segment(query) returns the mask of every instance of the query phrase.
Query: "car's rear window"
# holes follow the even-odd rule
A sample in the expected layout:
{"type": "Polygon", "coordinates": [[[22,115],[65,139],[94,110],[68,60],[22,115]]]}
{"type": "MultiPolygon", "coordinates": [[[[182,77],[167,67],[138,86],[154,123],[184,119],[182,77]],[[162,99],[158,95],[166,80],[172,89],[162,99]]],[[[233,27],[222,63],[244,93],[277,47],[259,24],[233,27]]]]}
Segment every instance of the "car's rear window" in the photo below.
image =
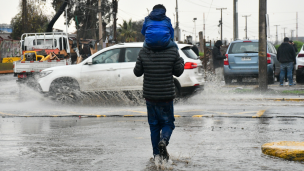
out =
{"type": "Polygon", "coordinates": [[[198,57],[195,53],[191,48],[192,47],[184,47],[186,48],[182,48],[183,53],[189,58],[194,59],[198,59],[198,57]]]}
{"type": "Polygon", "coordinates": [[[232,43],[230,46],[228,54],[247,53],[258,53],[259,49],[259,45],[258,42],[235,42],[237,43],[232,43]]]}

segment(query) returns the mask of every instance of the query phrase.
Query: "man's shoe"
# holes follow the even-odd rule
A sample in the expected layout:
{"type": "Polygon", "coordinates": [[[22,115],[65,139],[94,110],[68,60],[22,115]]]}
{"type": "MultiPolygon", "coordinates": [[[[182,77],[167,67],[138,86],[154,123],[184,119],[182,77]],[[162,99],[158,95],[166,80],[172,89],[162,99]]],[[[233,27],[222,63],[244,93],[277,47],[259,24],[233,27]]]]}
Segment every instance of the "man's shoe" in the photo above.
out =
{"type": "Polygon", "coordinates": [[[289,86],[297,85],[294,83],[293,84],[289,84],[289,86]]]}
{"type": "Polygon", "coordinates": [[[158,144],[158,146],[160,153],[160,157],[163,161],[164,160],[168,161],[169,159],[169,155],[166,148],[166,144],[165,140],[161,140],[158,144]]]}
{"type": "Polygon", "coordinates": [[[156,155],[154,155],[154,162],[157,167],[161,165],[162,164],[160,155],[158,154],[156,155]]]}

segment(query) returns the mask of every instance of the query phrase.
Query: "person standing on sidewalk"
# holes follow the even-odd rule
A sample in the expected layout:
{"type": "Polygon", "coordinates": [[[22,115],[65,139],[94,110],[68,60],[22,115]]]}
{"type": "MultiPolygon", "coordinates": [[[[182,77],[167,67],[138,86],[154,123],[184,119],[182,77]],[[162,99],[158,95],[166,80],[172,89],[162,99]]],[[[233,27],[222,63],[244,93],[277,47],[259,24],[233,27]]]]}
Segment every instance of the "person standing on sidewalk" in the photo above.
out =
{"type": "MultiPolygon", "coordinates": [[[[184,70],[184,60],[180,56],[176,45],[172,44],[172,46],[163,43],[163,47],[155,45],[158,49],[147,47],[148,42],[160,42],[163,40],[159,34],[164,34],[164,32],[170,33],[170,29],[159,21],[156,20],[149,24],[148,26],[149,34],[146,33],[146,38],[149,37],[149,40],[140,51],[133,71],[134,71],[135,76],[139,77],[144,75],[143,84],[143,97],[145,98],[146,102],[148,117],[148,121],[150,128],[154,159],[156,164],[162,160],[168,161],[169,157],[166,147],[169,143],[171,135],[175,127],[174,123],[175,119],[174,117],[173,100],[176,96],[175,91],[175,87],[173,75],[178,77],[181,76],[184,70]],[[148,34],[155,35],[151,38],[148,34]],[[153,24],[159,25],[154,28],[153,24]],[[153,40],[159,38],[161,40],[153,40]]],[[[163,5],[156,5],[150,15],[156,14],[159,16],[165,15],[165,9],[161,7],[163,5]]],[[[142,26],[147,28],[147,25],[142,26]]]]}
{"type": "Polygon", "coordinates": [[[285,73],[285,69],[287,69],[287,75],[289,83],[289,86],[296,85],[293,83],[292,72],[293,68],[296,61],[295,57],[296,57],[294,48],[293,46],[289,44],[289,38],[285,36],[284,41],[279,47],[277,53],[277,58],[280,63],[280,86],[283,86],[283,84],[285,73]]]}
{"type": "Polygon", "coordinates": [[[226,59],[225,55],[222,55],[220,51],[220,49],[223,44],[221,40],[217,40],[212,50],[213,66],[215,70],[216,81],[219,82],[223,80],[224,78],[223,69],[224,61],[222,60],[226,59]]]}

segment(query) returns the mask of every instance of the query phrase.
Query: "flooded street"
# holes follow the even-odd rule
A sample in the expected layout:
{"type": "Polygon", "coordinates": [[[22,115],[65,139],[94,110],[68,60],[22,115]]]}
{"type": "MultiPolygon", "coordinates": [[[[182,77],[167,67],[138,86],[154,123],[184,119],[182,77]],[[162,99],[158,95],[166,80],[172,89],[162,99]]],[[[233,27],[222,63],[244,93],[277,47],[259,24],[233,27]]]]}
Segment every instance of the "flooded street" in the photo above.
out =
{"type": "MultiPolygon", "coordinates": [[[[0,122],[1,146],[0,162],[1,170],[156,170],[151,158],[152,154],[149,129],[146,118],[80,118],[22,118],[1,118],[0,122]]],[[[289,161],[264,155],[261,151],[261,145],[268,142],[288,140],[297,141],[303,140],[303,119],[265,118],[254,119],[243,118],[176,118],[176,128],[173,133],[168,149],[172,163],[166,165],[167,170],[228,170],[262,170],[303,170],[303,163],[289,161]]]]}
{"type": "MultiPolygon", "coordinates": [[[[57,104],[29,88],[23,87],[20,92],[12,75],[5,75],[0,77],[0,84],[2,88],[0,94],[0,145],[1,149],[0,158],[0,170],[121,170],[156,170],[152,157],[152,152],[149,126],[147,120],[146,108],[142,99],[140,103],[135,104],[125,99],[123,95],[114,95],[117,99],[106,101],[84,94],[90,101],[82,104],[66,105],[57,104]]],[[[222,85],[206,84],[203,92],[186,100],[181,100],[174,106],[176,122],[176,127],[172,135],[168,149],[171,160],[165,165],[163,170],[292,170],[303,170],[303,163],[290,161],[265,155],[261,152],[261,147],[264,143],[280,141],[303,141],[304,101],[289,101],[285,99],[302,99],[303,95],[282,94],[277,82],[269,87],[272,91],[264,93],[252,91],[257,84],[240,85],[234,84],[228,86],[222,85]]],[[[296,89],[302,90],[304,85],[297,85],[296,89]]]]}

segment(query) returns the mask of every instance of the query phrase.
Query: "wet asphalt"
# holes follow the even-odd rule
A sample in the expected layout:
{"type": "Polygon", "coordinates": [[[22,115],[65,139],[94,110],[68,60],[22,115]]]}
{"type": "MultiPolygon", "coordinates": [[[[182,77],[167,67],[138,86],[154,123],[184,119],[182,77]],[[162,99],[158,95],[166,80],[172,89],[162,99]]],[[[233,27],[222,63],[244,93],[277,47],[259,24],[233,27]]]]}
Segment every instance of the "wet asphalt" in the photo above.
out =
{"type": "MultiPolygon", "coordinates": [[[[126,118],[120,117],[106,118],[100,118],[54,117],[44,117],[40,118],[34,117],[24,118],[18,117],[0,119],[1,150],[0,157],[0,170],[124,170],[157,170],[152,160],[152,151],[149,128],[147,124],[146,118],[126,118]]],[[[303,119],[297,118],[228,118],[176,118],[176,128],[173,133],[168,148],[172,162],[166,165],[164,170],[299,170],[303,170],[304,163],[289,161],[265,155],[261,151],[261,145],[268,142],[281,141],[303,141],[303,119]]]]}
{"type": "MultiPolygon", "coordinates": [[[[89,103],[66,105],[56,104],[33,90],[23,87],[21,97],[17,85],[11,75],[0,76],[0,134],[0,170],[129,170],[156,170],[152,157],[152,151],[149,128],[147,121],[145,104],[143,100],[138,104],[133,104],[122,96],[112,101],[105,102],[100,99],[89,99],[89,103]]],[[[176,128],[173,133],[168,149],[172,160],[164,166],[162,170],[304,170],[304,163],[290,161],[265,155],[261,152],[261,146],[265,143],[279,141],[303,141],[304,102],[266,100],[270,98],[302,98],[303,95],[287,95],[256,92],[243,94],[237,94],[232,90],[239,89],[253,89],[257,84],[240,85],[234,83],[230,86],[207,84],[203,92],[186,100],[182,100],[174,105],[176,123],[176,128]]],[[[274,90],[287,89],[303,89],[304,85],[298,85],[292,88],[278,87],[278,83],[269,87],[274,90]]]]}

